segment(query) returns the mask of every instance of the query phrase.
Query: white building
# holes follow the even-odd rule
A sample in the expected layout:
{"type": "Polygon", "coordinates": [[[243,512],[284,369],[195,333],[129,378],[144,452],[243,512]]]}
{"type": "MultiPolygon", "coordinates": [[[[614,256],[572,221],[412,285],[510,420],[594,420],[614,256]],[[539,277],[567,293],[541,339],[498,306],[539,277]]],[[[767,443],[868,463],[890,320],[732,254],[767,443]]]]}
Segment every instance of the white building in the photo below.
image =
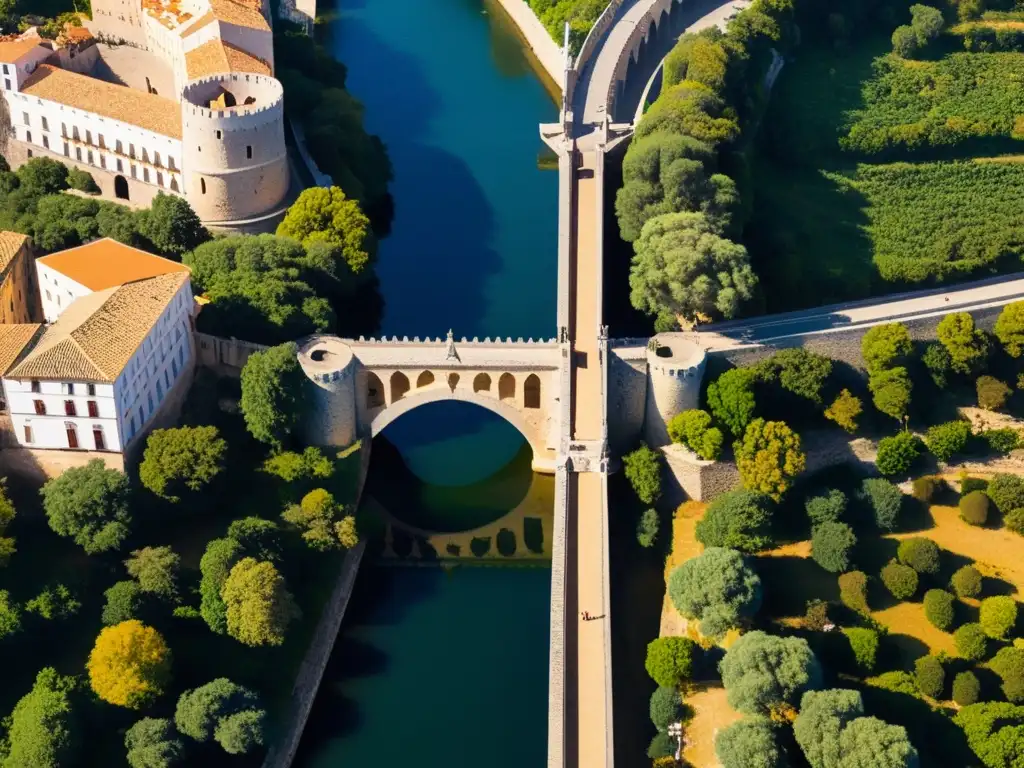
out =
{"type": "Polygon", "coordinates": [[[43,329],[30,325],[0,326],[0,363],[4,363],[3,390],[14,433],[21,446],[37,449],[69,449],[122,452],[146,429],[182,376],[191,371],[194,352],[192,329],[193,300],[187,267],[108,241],[52,255],[63,259],[39,265],[40,279],[47,281],[40,291],[49,290],[53,301],[46,310],[48,320],[55,307],[58,311],[54,322],[43,329]],[[56,305],[57,290],[61,290],[62,305],[56,305]],[[161,272],[154,259],[167,265],[161,272]]]}

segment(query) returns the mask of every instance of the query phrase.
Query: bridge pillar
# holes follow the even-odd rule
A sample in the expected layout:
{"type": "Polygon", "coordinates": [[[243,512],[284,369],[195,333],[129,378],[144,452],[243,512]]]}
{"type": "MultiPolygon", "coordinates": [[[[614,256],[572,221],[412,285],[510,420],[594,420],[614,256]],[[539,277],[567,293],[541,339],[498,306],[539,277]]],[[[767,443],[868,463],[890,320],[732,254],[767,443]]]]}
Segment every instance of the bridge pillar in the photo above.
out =
{"type": "Polygon", "coordinates": [[[323,446],[347,446],[353,443],[357,436],[357,422],[355,392],[357,361],[349,345],[337,337],[328,335],[315,335],[299,341],[298,362],[310,381],[311,401],[306,421],[303,425],[305,440],[308,444],[323,446]]]}
{"type": "Polygon", "coordinates": [[[645,441],[654,448],[670,443],[665,422],[682,411],[698,407],[702,379],[706,364],[706,351],[694,341],[692,335],[677,332],[657,334],[652,340],[647,352],[648,374],[648,386],[644,423],[645,441]]]}

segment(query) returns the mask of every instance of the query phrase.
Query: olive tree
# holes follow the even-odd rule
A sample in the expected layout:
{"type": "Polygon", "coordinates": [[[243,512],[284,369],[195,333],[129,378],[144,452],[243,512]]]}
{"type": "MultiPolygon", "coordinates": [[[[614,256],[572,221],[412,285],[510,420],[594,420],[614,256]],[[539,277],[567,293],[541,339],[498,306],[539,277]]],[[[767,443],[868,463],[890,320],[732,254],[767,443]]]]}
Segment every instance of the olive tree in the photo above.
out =
{"type": "Polygon", "coordinates": [[[669,596],[677,610],[686,617],[700,620],[702,633],[712,637],[721,636],[730,628],[738,625],[755,614],[761,603],[762,591],[760,578],[745,563],[741,554],[735,550],[711,547],[697,557],[687,560],[670,574],[668,586],[669,596]]]}
{"type": "Polygon", "coordinates": [[[730,707],[745,714],[767,715],[785,705],[794,706],[805,691],[819,687],[821,680],[821,669],[806,640],[793,637],[785,638],[768,634],[759,630],[746,633],[733,643],[721,661],[719,667],[730,707]]]}

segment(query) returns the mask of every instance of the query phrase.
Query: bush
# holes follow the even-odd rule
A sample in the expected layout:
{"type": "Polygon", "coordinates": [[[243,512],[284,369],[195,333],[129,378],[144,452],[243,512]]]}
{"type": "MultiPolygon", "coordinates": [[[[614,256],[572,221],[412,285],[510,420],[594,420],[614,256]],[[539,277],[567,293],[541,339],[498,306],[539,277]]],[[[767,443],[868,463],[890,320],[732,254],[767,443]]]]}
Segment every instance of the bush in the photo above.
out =
{"type": "Polygon", "coordinates": [[[937,388],[946,389],[949,374],[952,367],[952,361],[944,346],[936,341],[927,345],[922,355],[921,360],[937,388]]]}
{"type": "Polygon", "coordinates": [[[758,418],[748,424],[741,440],[734,444],[735,459],[743,485],[748,489],[765,493],[778,501],[792,483],[792,479],[804,470],[806,462],[799,435],[794,432],[782,421],[768,421],[758,418]]]}
{"type": "Polygon", "coordinates": [[[183,745],[178,736],[170,719],[143,718],[134,724],[125,734],[126,759],[131,768],[168,768],[182,759],[183,745]]]}
{"type": "Polygon", "coordinates": [[[843,389],[833,402],[824,412],[825,417],[835,423],[849,433],[855,433],[858,427],[857,419],[862,412],[863,408],[860,398],[856,397],[847,389],[843,389]]]}
{"type": "Polygon", "coordinates": [[[968,623],[959,627],[954,633],[954,640],[959,656],[971,661],[978,661],[984,658],[987,652],[987,638],[979,623],[968,623]]]}
{"type": "Polygon", "coordinates": [[[963,452],[966,447],[971,436],[971,429],[968,422],[961,420],[957,420],[933,426],[927,431],[926,442],[929,451],[941,461],[948,462],[953,455],[963,452]]]}
{"type": "Polygon", "coordinates": [[[675,686],[670,687],[660,686],[651,694],[649,708],[650,718],[656,729],[660,732],[666,731],[669,724],[681,721],[684,710],[679,690],[675,686]]]}
{"type": "Polygon", "coordinates": [[[838,581],[839,585],[841,602],[850,609],[862,614],[870,613],[867,601],[867,575],[860,571],[852,571],[839,576],[838,581]]]}
{"type": "Polygon", "coordinates": [[[741,554],[735,550],[720,548],[708,548],[699,556],[686,561],[670,574],[667,591],[675,607],[684,617],[700,619],[702,632],[709,637],[717,637],[754,615],[761,605],[762,591],[760,578],[744,562],[741,554]]]}
{"type": "Polygon", "coordinates": [[[906,418],[911,401],[912,383],[907,369],[903,367],[897,367],[872,373],[869,378],[868,385],[873,397],[873,403],[878,411],[901,422],[906,418]]]}
{"type": "Polygon", "coordinates": [[[881,578],[886,587],[894,597],[900,600],[906,600],[913,596],[918,586],[918,574],[913,568],[900,564],[893,560],[881,569],[881,578]]]}
{"type": "Polygon", "coordinates": [[[99,194],[101,190],[95,182],[92,176],[86,171],[75,168],[69,168],[67,175],[67,181],[69,186],[74,189],[91,194],[99,194]]]}
{"type": "Polygon", "coordinates": [[[897,486],[882,478],[868,478],[862,481],[859,497],[871,510],[878,527],[884,530],[893,531],[896,527],[903,501],[903,495],[897,486]]]}
{"type": "Polygon", "coordinates": [[[982,574],[972,565],[965,565],[958,569],[953,575],[950,583],[957,596],[961,598],[972,598],[976,597],[981,593],[982,585],[982,574]]]}
{"type": "Polygon", "coordinates": [[[961,728],[967,739],[967,743],[986,768],[1020,768],[1020,735],[1024,728],[1024,707],[1006,702],[985,702],[967,706],[956,715],[953,722],[961,728]]]}
{"type": "Polygon", "coordinates": [[[917,685],[922,693],[936,699],[940,698],[944,688],[945,672],[941,661],[935,656],[927,655],[918,658],[915,662],[915,676],[917,685]]]}
{"type": "Polygon", "coordinates": [[[813,530],[811,549],[813,559],[824,569],[832,573],[840,573],[847,570],[850,565],[850,553],[857,542],[857,538],[850,527],[844,523],[838,522],[824,522],[813,530]]]}
{"type": "Polygon", "coordinates": [[[963,707],[977,702],[980,692],[980,683],[974,673],[969,671],[962,671],[955,676],[952,687],[952,699],[959,705],[963,707]]]}
{"type": "Polygon", "coordinates": [[[943,590],[937,589],[930,589],[925,594],[923,603],[925,615],[929,622],[942,631],[947,631],[952,627],[955,617],[955,607],[953,595],[943,590]]]}
{"type": "Polygon", "coordinates": [[[913,349],[913,345],[906,327],[898,322],[871,327],[862,338],[861,346],[862,355],[869,372],[874,372],[893,367],[910,355],[913,349]]]}
{"type": "Polygon", "coordinates": [[[721,768],[782,768],[786,762],[776,740],[772,723],[768,718],[756,717],[748,717],[735,722],[718,731],[714,738],[715,751],[721,768]]]}
{"type": "Polygon", "coordinates": [[[661,470],[660,455],[644,443],[636,450],[623,456],[623,460],[625,475],[637,497],[645,504],[653,504],[661,497],[661,470]]]}
{"type": "Polygon", "coordinates": [[[910,58],[918,51],[918,38],[912,27],[908,25],[901,25],[894,30],[891,37],[892,48],[894,53],[901,58],[910,58]]]}
{"type": "Polygon", "coordinates": [[[964,311],[946,315],[938,324],[936,329],[938,338],[950,355],[951,366],[954,371],[964,374],[974,373],[984,368],[988,354],[988,340],[984,333],[976,328],[973,317],[964,311]]]}
{"type": "Polygon", "coordinates": [[[1013,703],[1024,701],[1024,649],[1015,647],[1004,647],[999,650],[988,665],[1001,679],[1003,692],[1007,700],[1013,703]]]}
{"type": "Polygon", "coordinates": [[[697,409],[691,409],[678,414],[669,421],[667,425],[668,434],[673,443],[682,444],[705,460],[715,460],[719,458],[724,441],[724,437],[720,429],[712,426],[712,416],[705,411],[697,409]]]}
{"type": "Polygon", "coordinates": [[[658,732],[652,739],[647,750],[647,756],[652,759],[669,757],[674,755],[676,748],[676,740],[666,733],[658,732]]]}
{"type": "Polygon", "coordinates": [[[901,541],[898,546],[897,557],[900,563],[911,567],[920,574],[938,574],[940,563],[940,549],[931,539],[920,537],[912,537],[901,541]]]}
{"type": "Polygon", "coordinates": [[[1004,516],[1004,523],[1007,529],[1017,534],[1024,535],[1024,509],[1016,509],[1004,516]]]}
{"type": "Polygon", "coordinates": [[[246,645],[255,646],[283,644],[288,624],[302,614],[287,588],[284,579],[271,562],[245,557],[233,565],[221,589],[221,597],[226,608],[226,626],[228,634],[246,645]]]}
{"type": "Polygon", "coordinates": [[[960,488],[960,495],[962,496],[976,490],[986,491],[988,487],[988,480],[980,478],[973,478],[968,476],[962,471],[959,476],[960,488]]]}
{"type": "Polygon", "coordinates": [[[106,602],[102,611],[102,621],[104,625],[111,626],[138,617],[138,613],[142,606],[144,598],[143,591],[137,582],[133,580],[126,580],[117,582],[104,592],[106,602]]]}
{"type": "Polygon", "coordinates": [[[1020,433],[1016,430],[1011,428],[985,430],[981,433],[981,437],[988,446],[991,451],[998,453],[1008,453],[1018,448],[1021,443],[1020,433]]]}
{"type": "Polygon", "coordinates": [[[1024,478],[1014,475],[1000,473],[993,476],[988,485],[986,491],[989,497],[1003,515],[1015,509],[1024,508],[1024,478]]]}
{"type": "Polygon", "coordinates": [[[813,497],[806,502],[805,508],[813,528],[825,522],[839,522],[843,518],[847,505],[847,498],[842,491],[834,489],[821,496],[813,497]]]}
{"type": "Polygon", "coordinates": [[[181,495],[188,491],[197,492],[203,489],[222,471],[227,444],[220,436],[215,426],[187,427],[154,430],[147,438],[143,461],[139,466],[139,480],[150,491],[172,502],[180,502],[181,495]]]}
{"type": "Polygon", "coordinates": [[[718,421],[726,426],[735,437],[742,435],[753,416],[756,406],[754,394],[755,373],[750,368],[735,368],[725,372],[709,385],[707,391],[707,401],[712,413],[718,421]]]}
{"type": "Polygon", "coordinates": [[[119,549],[127,538],[131,519],[128,502],[129,484],[126,474],[113,469],[108,469],[101,459],[93,459],[84,466],[71,468],[49,481],[42,487],[43,505],[50,528],[59,535],[72,538],[89,554],[119,549]]]}
{"type": "Polygon", "coordinates": [[[660,519],[656,510],[652,509],[647,509],[642,514],[638,522],[636,535],[639,544],[645,548],[650,548],[654,546],[660,529],[660,519]]]}
{"type": "Polygon", "coordinates": [[[691,677],[694,657],[697,649],[696,643],[688,638],[671,636],[658,638],[648,643],[645,667],[649,675],[661,687],[678,688],[680,684],[691,677]]]}
{"type": "Polygon", "coordinates": [[[912,483],[912,494],[913,498],[923,503],[927,503],[931,501],[944,482],[939,478],[931,476],[922,476],[924,477],[915,478],[912,483]]]}
{"type": "Polygon", "coordinates": [[[981,628],[988,637],[998,640],[1006,640],[1009,632],[1015,626],[1017,617],[1017,605],[1013,598],[1008,596],[994,596],[984,599],[981,603],[979,621],[981,628]]]}
{"type": "Polygon", "coordinates": [[[175,724],[180,732],[200,742],[208,742],[212,737],[230,754],[243,753],[262,743],[266,712],[259,707],[259,699],[255,693],[224,678],[218,678],[203,686],[185,691],[178,700],[175,712],[175,724]]]}
{"type": "Polygon", "coordinates": [[[793,637],[784,638],[756,630],[743,635],[731,645],[719,665],[719,669],[729,705],[733,709],[748,715],[767,715],[784,705],[797,706],[802,692],[819,687],[821,680],[821,669],[806,640],[793,637]]]}
{"type": "Polygon", "coordinates": [[[995,411],[1004,407],[1012,391],[1005,383],[991,376],[986,375],[978,378],[976,382],[976,388],[978,404],[983,409],[995,411]]]}
{"type": "Polygon", "coordinates": [[[775,505],[767,495],[741,489],[719,495],[709,506],[704,516],[695,526],[695,537],[706,547],[725,547],[745,552],[756,552],[771,546],[771,514],[775,505]]]}
{"type": "Polygon", "coordinates": [[[823,631],[825,627],[829,622],[828,613],[828,603],[822,600],[814,599],[807,602],[806,610],[803,623],[805,628],[812,631],[823,631]]]}
{"type": "Polygon", "coordinates": [[[868,628],[852,627],[841,630],[848,640],[855,664],[865,673],[871,673],[875,668],[879,643],[879,636],[877,631],[868,628]]]}
{"type": "Polygon", "coordinates": [[[1018,301],[1005,305],[994,325],[993,332],[996,337],[1004,347],[1008,355],[1014,358],[1019,358],[1024,352],[1024,302],[1018,301]]]}
{"type": "Polygon", "coordinates": [[[901,432],[896,435],[883,438],[879,441],[876,462],[877,470],[884,475],[904,475],[908,473],[921,454],[923,446],[919,438],[908,432],[901,432]]]}
{"type": "Polygon", "coordinates": [[[985,524],[987,520],[989,504],[989,496],[985,493],[981,491],[973,491],[962,497],[959,502],[960,517],[970,525],[981,526],[985,524]]]}

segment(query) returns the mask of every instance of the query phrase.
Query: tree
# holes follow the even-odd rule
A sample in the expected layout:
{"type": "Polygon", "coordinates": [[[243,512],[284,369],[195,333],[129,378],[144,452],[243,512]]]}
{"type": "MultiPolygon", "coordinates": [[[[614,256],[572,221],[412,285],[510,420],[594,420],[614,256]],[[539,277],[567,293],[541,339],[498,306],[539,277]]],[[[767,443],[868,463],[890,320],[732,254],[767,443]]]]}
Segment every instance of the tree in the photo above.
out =
{"type": "Polygon", "coordinates": [[[990,480],[986,490],[987,494],[1000,512],[1005,515],[1013,510],[1024,507],[1024,478],[1014,475],[998,473],[990,480]]]}
{"type": "Polygon", "coordinates": [[[851,394],[849,390],[844,388],[829,407],[824,412],[825,417],[833,421],[846,431],[852,434],[856,432],[858,428],[857,419],[863,409],[861,399],[851,394]]]}
{"type": "Polygon", "coordinates": [[[754,615],[760,606],[762,596],[760,579],[744,562],[742,556],[734,550],[713,547],[707,549],[699,556],[688,560],[671,572],[667,591],[675,607],[684,616],[701,620],[701,632],[710,637],[722,636],[729,628],[737,626],[744,620],[754,615]]]}
{"type": "Polygon", "coordinates": [[[73,538],[89,555],[120,548],[128,535],[131,519],[128,507],[129,486],[127,477],[121,472],[107,468],[101,459],[93,459],[84,466],[67,469],[60,475],[47,481],[41,490],[44,508],[50,528],[59,535],[73,538]]]}
{"type": "Polygon", "coordinates": [[[976,676],[971,671],[962,671],[955,676],[952,687],[952,697],[955,702],[963,708],[974,703],[978,700],[980,693],[980,684],[976,676]]]}
{"type": "Polygon", "coordinates": [[[863,614],[870,613],[867,601],[867,575],[860,571],[852,571],[840,575],[838,579],[841,602],[850,609],[863,614]]]}
{"type": "Polygon", "coordinates": [[[63,765],[71,765],[78,753],[83,735],[78,719],[72,711],[72,695],[76,687],[76,679],[59,675],[53,668],[47,667],[38,672],[32,690],[18,701],[12,712],[7,729],[6,750],[2,755],[2,768],[58,768],[63,765]]]}
{"type": "Polygon", "coordinates": [[[637,496],[645,504],[654,504],[661,496],[661,467],[660,454],[643,443],[639,448],[622,457],[626,477],[637,496]]]}
{"type": "Polygon", "coordinates": [[[983,658],[987,652],[987,638],[979,623],[967,623],[960,626],[954,633],[954,640],[957,651],[960,656],[968,660],[977,661],[983,658]]]}
{"type": "Polygon", "coordinates": [[[974,319],[969,313],[961,312],[948,314],[938,324],[936,328],[938,339],[946,349],[950,356],[952,370],[964,374],[972,374],[984,368],[989,352],[988,340],[983,332],[975,327],[974,319]]]}
{"type": "Polygon", "coordinates": [[[951,578],[951,585],[959,598],[975,598],[981,593],[982,585],[982,576],[978,569],[972,565],[965,565],[958,569],[951,578]]]}
{"type": "Polygon", "coordinates": [[[139,478],[143,485],[157,495],[174,502],[180,501],[180,493],[185,489],[195,492],[199,491],[222,471],[227,444],[219,435],[216,426],[186,427],[155,430],[148,436],[143,460],[139,467],[139,478]]]}
{"type": "Polygon", "coordinates": [[[665,732],[671,723],[679,722],[683,718],[684,710],[678,687],[670,687],[660,686],[651,694],[649,708],[650,718],[656,729],[660,732],[665,732]]]}
{"type": "Polygon", "coordinates": [[[937,628],[943,631],[947,631],[952,627],[955,617],[955,603],[953,595],[943,590],[931,589],[925,593],[923,604],[926,618],[937,628]]]}
{"type": "Polygon", "coordinates": [[[981,602],[979,620],[981,628],[988,637],[998,640],[1006,640],[1009,632],[1015,626],[1017,618],[1017,604],[1011,596],[1000,595],[986,598],[981,602]]]}
{"type": "Polygon", "coordinates": [[[1019,703],[1024,700],[1024,648],[1018,647],[1004,647],[999,650],[988,665],[1001,679],[1003,692],[1007,700],[1013,703],[1019,703]]]}
{"type": "Polygon", "coordinates": [[[927,655],[918,658],[915,662],[915,677],[917,685],[921,692],[933,698],[940,699],[944,688],[945,672],[941,661],[937,656],[927,655]]]}
{"type": "Polygon", "coordinates": [[[656,133],[674,133],[692,136],[697,139],[714,145],[719,143],[732,141],[740,132],[735,117],[724,115],[725,105],[724,100],[702,84],[684,81],[664,90],[661,95],[647,111],[636,130],[637,140],[656,133]]]}
{"type": "Polygon", "coordinates": [[[940,549],[931,539],[920,537],[913,537],[900,541],[897,551],[897,557],[900,563],[911,567],[920,574],[934,575],[938,573],[940,564],[940,549]]]}
{"type": "Polygon", "coordinates": [[[6,484],[6,479],[0,479],[0,566],[6,565],[16,551],[14,537],[7,537],[3,535],[10,524],[16,516],[16,510],[7,495],[6,484]]]}
{"type": "Polygon", "coordinates": [[[783,768],[787,763],[776,741],[771,721],[765,718],[753,717],[740,720],[717,732],[714,743],[716,755],[722,768],[783,768]]]}
{"type": "Polygon", "coordinates": [[[658,637],[648,644],[645,667],[649,675],[659,686],[676,689],[692,675],[693,661],[697,648],[696,643],[687,637],[658,637]]]}
{"type": "Polygon", "coordinates": [[[842,630],[848,641],[855,665],[867,674],[874,671],[876,664],[879,641],[878,632],[873,629],[861,627],[849,627],[842,630]]]}
{"type": "Polygon", "coordinates": [[[22,625],[21,621],[22,609],[17,603],[12,601],[10,597],[10,593],[6,590],[0,590],[0,641],[21,631],[22,625]]]}
{"type": "Polygon", "coordinates": [[[906,327],[899,323],[891,323],[872,327],[863,335],[861,345],[862,355],[869,373],[875,373],[895,366],[910,355],[913,349],[913,345],[906,327]]]}
{"type": "Polygon", "coordinates": [[[902,58],[911,58],[918,49],[918,40],[917,35],[914,30],[910,25],[901,25],[894,30],[891,37],[893,52],[898,56],[902,58]]]}
{"type": "Polygon", "coordinates": [[[203,618],[213,631],[223,635],[227,631],[226,607],[221,596],[221,590],[232,568],[245,554],[241,545],[232,538],[212,539],[208,544],[200,563],[202,577],[200,585],[201,604],[200,611],[203,618]]]}
{"type": "Polygon", "coordinates": [[[754,385],[756,377],[752,369],[736,368],[725,372],[708,386],[707,395],[708,405],[715,417],[729,429],[735,437],[743,434],[755,411],[754,385]]]}
{"type": "Polygon", "coordinates": [[[125,734],[125,746],[127,750],[127,760],[131,768],[169,768],[180,761],[183,755],[183,743],[178,737],[171,719],[143,718],[135,723],[125,734]]]}
{"type": "Polygon", "coordinates": [[[20,183],[20,187],[29,197],[40,197],[57,193],[67,189],[68,187],[66,166],[55,160],[47,158],[34,158],[23,164],[16,172],[20,183]]]}
{"type": "Polygon", "coordinates": [[[935,386],[941,389],[945,389],[948,382],[948,377],[952,368],[952,363],[949,354],[941,343],[931,342],[926,346],[920,360],[928,371],[935,386]]]}
{"type": "Polygon", "coordinates": [[[302,531],[302,538],[311,548],[320,551],[336,548],[341,544],[336,533],[335,527],[344,508],[336,503],[332,495],[321,487],[306,494],[298,505],[292,504],[281,514],[284,520],[302,531]]]}
{"type": "Polygon", "coordinates": [[[972,491],[961,497],[959,504],[960,515],[962,519],[970,525],[981,526],[985,524],[987,520],[990,498],[984,491],[978,491],[972,491]]]}
{"type": "Polygon", "coordinates": [[[800,437],[781,421],[767,421],[759,418],[749,423],[742,438],[734,447],[736,461],[741,479],[746,488],[764,493],[778,501],[792,483],[792,479],[805,469],[806,459],[801,447],[800,437]]]}
{"type": "Polygon", "coordinates": [[[1024,760],[1024,706],[1003,702],[985,702],[966,706],[955,716],[954,721],[964,732],[969,746],[986,768],[1018,768],[1024,760]]]}
{"type": "Polygon", "coordinates": [[[136,709],[145,706],[162,693],[170,675],[171,655],[163,637],[154,629],[134,619],[102,629],[87,662],[91,688],[103,700],[116,705],[136,709]]]}
{"type": "Polygon", "coordinates": [[[810,498],[806,503],[805,508],[809,519],[813,528],[825,522],[839,522],[844,517],[847,506],[847,497],[843,492],[837,489],[832,489],[823,495],[810,498]]]}
{"type": "Polygon", "coordinates": [[[881,474],[890,476],[895,475],[906,475],[920,456],[923,446],[921,440],[910,432],[900,432],[896,435],[883,438],[879,441],[876,462],[876,467],[881,474]]]}
{"type": "Polygon", "coordinates": [[[175,723],[179,731],[197,741],[206,742],[213,738],[229,753],[236,754],[248,751],[264,741],[263,735],[266,713],[260,706],[258,696],[252,691],[224,678],[218,678],[198,688],[185,691],[178,700],[175,713],[175,723]]]}
{"type": "Polygon", "coordinates": [[[336,250],[339,258],[344,261],[353,274],[359,274],[370,262],[375,254],[376,246],[368,217],[363,213],[357,201],[347,197],[340,187],[313,187],[303,191],[289,209],[277,230],[276,235],[293,237],[307,247],[317,243],[325,244],[336,250]]]}
{"type": "Polygon", "coordinates": [[[270,562],[258,562],[253,558],[246,557],[236,563],[224,583],[221,593],[226,609],[227,633],[244,644],[255,646],[266,645],[282,645],[288,624],[302,614],[286,587],[284,579],[270,562]]]}
{"type": "Polygon", "coordinates": [[[938,37],[945,24],[941,11],[936,8],[919,4],[915,4],[910,7],[912,18],[911,26],[918,40],[918,44],[923,47],[938,37]]]}
{"type": "Polygon", "coordinates": [[[912,491],[911,495],[917,500],[923,503],[927,503],[931,501],[939,489],[945,487],[944,481],[940,478],[929,476],[923,476],[914,479],[912,483],[912,491]]]}
{"type": "Polygon", "coordinates": [[[771,545],[771,520],[774,504],[770,498],[763,494],[740,489],[722,494],[714,499],[707,509],[703,518],[696,524],[695,533],[696,539],[706,547],[726,547],[751,553],[767,548],[771,545]]]}
{"type": "Polygon", "coordinates": [[[913,596],[918,586],[918,576],[916,571],[908,566],[902,565],[893,560],[882,568],[880,575],[883,582],[892,595],[899,600],[906,600],[913,596]]]}
{"type": "Polygon", "coordinates": [[[99,194],[101,191],[90,173],[76,168],[72,168],[68,170],[67,178],[68,186],[73,189],[90,194],[99,194]]]}
{"type": "Polygon", "coordinates": [[[635,251],[630,272],[630,300],[635,308],[652,315],[666,312],[676,316],[683,325],[717,316],[728,318],[736,316],[743,301],[750,299],[757,281],[745,247],[721,236],[716,226],[705,214],[684,212],[663,214],[647,220],[634,246],[635,251]]]}
{"type": "Polygon", "coordinates": [[[264,744],[266,715],[265,711],[249,709],[230,715],[222,719],[215,729],[215,739],[228,754],[244,754],[264,744]]]}
{"type": "Polygon", "coordinates": [[[241,547],[245,555],[260,559],[275,562],[280,560],[282,547],[280,528],[276,522],[253,516],[250,516],[233,521],[228,528],[228,538],[235,540],[241,547]]]}
{"type": "Polygon", "coordinates": [[[994,325],[994,334],[1010,356],[1018,359],[1024,351],[1024,300],[1005,305],[994,325]]]}
{"type": "Polygon", "coordinates": [[[884,530],[891,531],[895,529],[902,507],[903,495],[899,488],[887,480],[880,478],[866,478],[862,483],[859,493],[860,500],[867,505],[872,512],[877,526],[884,530]]]}
{"type": "Polygon", "coordinates": [[[1010,388],[1002,381],[991,376],[983,375],[976,380],[976,390],[979,407],[986,410],[995,411],[999,410],[1005,406],[1012,392],[1010,388]]]}
{"type": "Polygon", "coordinates": [[[961,420],[957,420],[930,427],[927,433],[926,442],[929,451],[941,461],[948,462],[952,456],[964,451],[971,437],[971,428],[968,422],[961,420]]]}
{"type": "Polygon", "coordinates": [[[262,470],[283,480],[290,483],[302,480],[328,479],[334,474],[334,463],[322,453],[320,448],[313,446],[308,446],[301,454],[296,452],[284,451],[275,454],[264,462],[262,470]]]}
{"type": "Polygon", "coordinates": [[[871,374],[868,384],[873,397],[873,402],[877,410],[886,415],[898,420],[902,420],[906,417],[911,399],[912,385],[907,369],[902,367],[881,370],[871,374]]]}
{"type": "Polygon", "coordinates": [[[1015,429],[1007,427],[1008,428],[992,429],[982,431],[981,437],[987,444],[990,450],[997,453],[1008,453],[1020,447],[1021,441],[1021,434],[1015,429]]]}
{"type": "Polygon", "coordinates": [[[306,384],[306,378],[297,360],[297,344],[287,343],[250,355],[241,373],[241,407],[248,430],[257,440],[279,447],[289,440],[299,426],[304,415],[304,405],[303,390],[306,384]]]}
{"type": "Polygon", "coordinates": [[[673,443],[682,444],[705,460],[715,460],[719,457],[724,441],[724,436],[719,428],[711,426],[713,417],[705,411],[697,409],[692,409],[679,413],[669,421],[667,425],[668,434],[673,443]]]}
{"type": "Polygon", "coordinates": [[[142,590],[156,595],[162,598],[172,600],[176,598],[178,593],[177,581],[180,558],[170,547],[147,547],[132,552],[130,558],[124,562],[128,573],[137,580],[142,590]]]}
{"type": "Polygon", "coordinates": [[[857,542],[857,538],[850,526],[840,522],[824,522],[816,527],[813,531],[811,547],[812,557],[822,568],[832,573],[839,573],[847,570],[851,563],[850,553],[857,542]]]}
{"type": "Polygon", "coordinates": [[[742,635],[729,649],[718,666],[730,707],[745,714],[754,715],[767,715],[786,705],[795,706],[804,691],[817,688],[821,680],[821,669],[806,640],[793,637],[783,638],[757,630],[742,635]]]}
{"type": "Polygon", "coordinates": [[[802,348],[783,349],[757,364],[756,369],[759,379],[766,382],[777,381],[784,390],[809,401],[820,407],[823,402],[822,394],[826,383],[832,371],[832,362],[829,358],[802,348]]]}
{"type": "Polygon", "coordinates": [[[143,591],[138,582],[132,580],[118,581],[104,592],[106,600],[101,617],[104,626],[110,626],[137,618],[144,601],[143,591]]]}
{"type": "Polygon", "coordinates": [[[647,750],[647,756],[652,759],[665,758],[673,756],[676,748],[676,741],[666,733],[662,732],[658,732],[652,739],[647,750]]]}
{"type": "Polygon", "coordinates": [[[642,547],[647,548],[653,547],[656,541],[660,527],[660,519],[656,509],[646,509],[641,515],[637,525],[637,538],[638,542],[642,547]]]}
{"type": "MultiPolygon", "coordinates": [[[[355,517],[352,515],[347,515],[335,523],[334,530],[339,542],[344,549],[352,549],[358,545],[359,539],[355,517]]],[[[657,526],[655,526],[652,536],[656,537],[657,533],[657,526]]],[[[648,510],[645,514],[649,522],[650,516],[646,513],[652,510],[648,510]]]]}
{"type": "Polygon", "coordinates": [[[47,620],[68,618],[78,612],[81,607],[81,602],[75,598],[68,587],[62,583],[51,586],[47,586],[34,598],[26,602],[24,608],[26,613],[33,613],[47,620]]]}
{"type": "Polygon", "coordinates": [[[180,259],[183,254],[193,250],[211,238],[210,234],[203,226],[198,216],[183,197],[158,192],[149,209],[139,213],[139,230],[161,254],[180,259]]]}
{"type": "Polygon", "coordinates": [[[1004,521],[1005,527],[1009,530],[1020,535],[1024,535],[1024,509],[1015,509],[1005,516],[1004,521]]]}

